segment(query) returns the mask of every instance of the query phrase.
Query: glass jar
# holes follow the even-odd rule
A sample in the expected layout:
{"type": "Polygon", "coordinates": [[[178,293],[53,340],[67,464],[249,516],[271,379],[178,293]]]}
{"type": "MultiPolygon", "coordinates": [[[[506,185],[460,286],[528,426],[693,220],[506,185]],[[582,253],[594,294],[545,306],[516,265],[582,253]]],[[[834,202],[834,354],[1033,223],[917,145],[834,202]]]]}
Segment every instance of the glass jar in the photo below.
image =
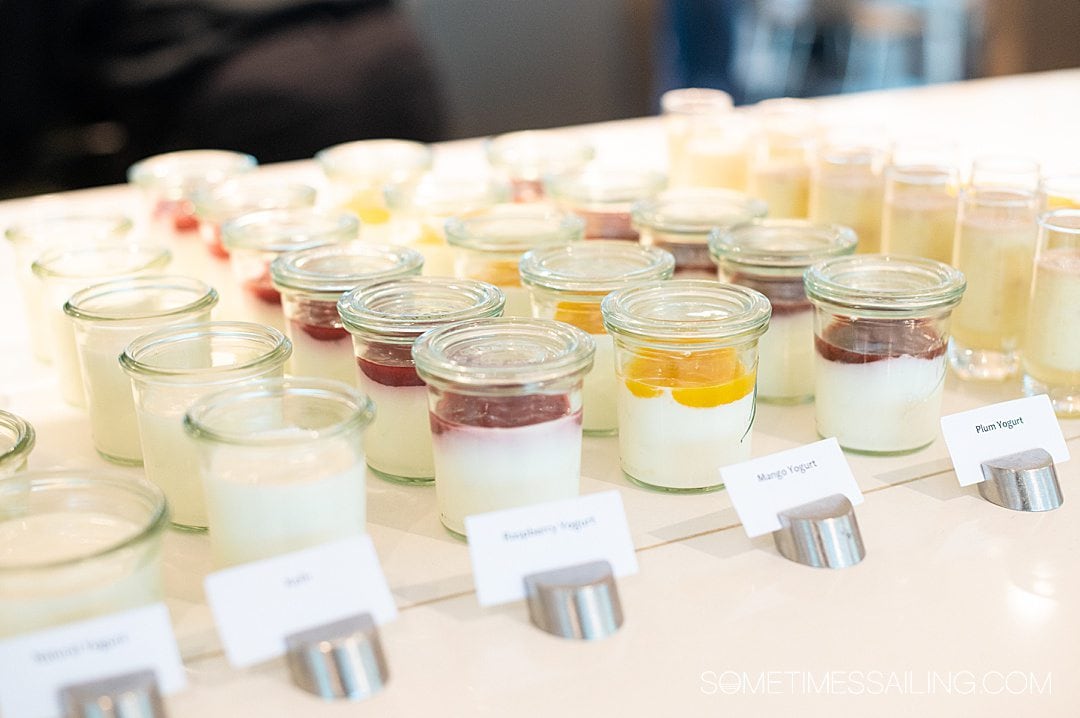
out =
{"type": "Polygon", "coordinates": [[[287,252],[318,246],[357,240],[360,225],[355,215],[347,212],[326,212],[310,208],[268,210],[245,214],[227,221],[221,227],[222,240],[227,251],[233,276],[243,289],[244,319],[283,329],[285,324],[281,308],[281,295],[272,282],[270,264],[275,258],[287,252]]]}
{"type": "Polygon", "coordinates": [[[215,185],[201,188],[193,194],[193,200],[200,236],[210,254],[220,259],[228,259],[228,252],[222,241],[222,225],[227,221],[249,213],[263,210],[313,208],[316,201],[316,190],[309,185],[284,179],[278,176],[250,172],[215,185]]]}
{"type": "Polygon", "coordinates": [[[140,190],[145,208],[145,213],[152,225],[171,232],[183,233],[195,231],[198,226],[192,197],[199,191],[227,180],[237,175],[249,172],[257,166],[256,158],[247,154],[223,150],[185,150],[151,156],[133,164],[127,171],[128,182],[140,190]]]}
{"type": "Polygon", "coordinates": [[[879,253],[881,246],[881,230],[884,194],[884,167],[888,157],[886,143],[879,133],[835,130],[827,134],[818,146],[811,170],[809,205],[809,216],[812,221],[851,227],[858,239],[857,253],[879,253]]]}
{"type": "Polygon", "coordinates": [[[0,579],[0,638],[129,609],[161,600],[160,555],[162,533],[168,521],[165,497],[156,487],[141,478],[77,469],[23,472],[0,479],[0,579]]]}
{"type": "Polygon", "coordinates": [[[430,276],[452,276],[454,254],[446,243],[445,222],[452,217],[471,217],[511,198],[509,183],[486,174],[479,175],[430,172],[415,180],[386,186],[385,197],[396,227],[394,244],[407,244],[421,251],[425,259],[424,274],[430,276]]]}
{"type": "Polygon", "coordinates": [[[613,339],[604,328],[601,313],[601,301],[609,293],[637,283],[665,280],[672,277],[675,259],[666,251],[622,242],[598,240],[569,246],[534,250],[525,254],[520,263],[520,274],[531,295],[533,316],[563,321],[589,333],[595,345],[594,365],[585,377],[583,387],[583,431],[589,435],[612,435],[617,432],[616,383],[613,339]]]}
{"type": "Polygon", "coordinates": [[[29,456],[34,447],[36,440],[36,434],[31,424],[26,420],[16,415],[6,411],[0,410],[0,478],[13,474],[26,468],[29,456]]]}
{"type": "Polygon", "coordinates": [[[633,286],[608,295],[602,302],[603,324],[614,338],[619,432],[619,454],[622,470],[632,482],[649,488],[673,492],[698,492],[722,489],[719,468],[750,458],[755,401],[758,338],[767,330],[770,312],[769,300],[754,290],[713,280],[675,279],[665,282],[633,286]]]}
{"type": "Polygon", "coordinates": [[[357,382],[357,370],[350,337],[338,312],[338,300],[350,290],[380,282],[419,274],[423,265],[423,256],[418,252],[408,248],[359,242],[346,242],[284,253],[272,261],[270,270],[274,286],[281,294],[286,333],[293,344],[291,367],[292,374],[338,380],[354,386],[357,382]]]}
{"type": "Polygon", "coordinates": [[[769,298],[772,309],[768,330],[759,339],[759,359],[757,373],[757,398],[763,401],[786,404],[810,401],[814,394],[813,354],[814,350],[813,311],[804,291],[803,274],[810,265],[828,257],[854,253],[857,242],[855,234],[850,228],[799,220],[759,220],[724,230],[715,230],[710,237],[710,250],[718,265],[720,280],[752,288],[769,298]]]}
{"type": "Polygon", "coordinates": [[[340,298],[338,310],[345,327],[352,336],[360,389],[374,401],[378,413],[365,435],[365,452],[368,465],[376,475],[391,481],[426,485],[434,480],[435,472],[426,388],[413,363],[412,345],[419,336],[430,329],[479,318],[498,316],[504,310],[505,298],[498,288],[483,282],[435,277],[415,277],[384,282],[350,291],[340,298]]]}
{"type": "Polygon", "coordinates": [[[167,266],[171,259],[171,253],[163,247],[125,243],[111,242],[77,247],[55,247],[42,253],[32,265],[32,271],[41,283],[41,294],[45,303],[45,320],[48,327],[52,356],[61,395],[65,402],[73,406],[82,407],[86,405],[81,371],[79,365],[73,325],[63,306],[74,293],[92,285],[115,279],[136,277],[159,272],[167,266]]]}
{"type": "Polygon", "coordinates": [[[223,567],[262,559],[365,532],[365,465],[361,436],[375,413],[371,400],[346,384],[315,378],[258,379],[199,399],[186,412],[183,427],[197,445],[209,519],[211,549],[216,567],[223,567]]]}
{"type": "Polygon", "coordinates": [[[31,218],[14,224],[5,229],[5,236],[11,243],[14,255],[16,281],[21,293],[33,355],[40,361],[48,363],[52,360],[52,342],[49,335],[45,300],[42,294],[42,284],[33,276],[32,265],[41,253],[51,248],[70,245],[87,245],[99,242],[115,242],[124,240],[134,227],[130,219],[122,215],[108,214],[61,214],[31,218]]]}
{"type": "Polygon", "coordinates": [[[999,381],[1016,376],[1020,368],[1019,350],[1026,321],[1038,231],[1038,200],[1033,188],[1028,190],[997,185],[973,185],[961,192],[953,264],[964,273],[968,283],[964,298],[953,313],[948,354],[950,366],[960,379],[999,381]]]}
{"type": "Polygon", "coordinates": [[[761,122],[750,151],[748,192],[766,203],[772,218],[807,218],[809,211],[810,169],[818,131],[815,114],[805,101],[788,98],[761,101],[754,109],[761,122]]]}
{"type": "Polygon", "coordinates": [[[371,139],[342,143],[319,151],[314,157],[329,184],[327,195],[327,206],[352,212],[358,216],[363,224],[366,238],[388,241],[387,237],[369,237],[372,232],[379,233],[391,219],[383,196],[384,186],[415,180],[431,168],[433,154],[429,145],[414,141],[393,139],[371,139]]]}
{"type": "Polygon", "coordinates": [[[530,317],[529,296],[520,279],[518,265],[525,251],[542,247],[562,246],[582,240],[584,223],[580,217],[540,205],[501,205],[468,218],[453,217],[445,223],[448,243],[459,250],[455,263],[455,276],[489,282],[500,288],[506,298],[504,316],[530,317]]]}
{"type": "Polygon", "coordinates": [[[641,232],[641,244],[669,251],[675,257],[675,278],[715,278],[716,268],[710,256],[708,242],[709,233],[715,228],[725,228],[766,216],[767,206],[761,201],[738,192],[721,189],[679,189],[665,192],[655,199],[641,202],[634,206],[633,221],[636,228],[641,232]]]}
{"type": "Polygon", "coordinates": [[[706,88],[680,88],[665,92],[661,97],[661,111],[667,139],[670,184],[674,187],[716,187],[745,191],[747,180],[747,151],[749,139],[749,128],[744,116],[733,112],[732,96],[722,90],[706,88]]]}
{"type": "Polygon", "coordinates": [[[435,487],[441,522],[455,535],[466,536],[465,518],[470,515],[573,497],[579,494],[582,435],[582,380],[593,364],[594,346],[588,334],[566,323],[540,319],[496,318],[445,326],[426,333],[414,345],[413,354],[418,374],[427,384],[435,463],[435,487]]]}
{"type": "Polygon", "coordinates": [[[954,149],[950,144],[932,143],[898,144],[893,150],[891,162],[885,170],[885,193],[881,243],[883,251],[891,254],[923,257],[946,263],[952,262],[958,206],[959,176],[954,149]]]}
{"type": "Polygon", "coordinates": [[[92,439],[95,450],[106,460],[117,464],[142,465],[142,455],[130,381],[117,360],[128,344],[141,335],[170,325],[209,321],[211,312],[218,300],[217,292],[200,280],[177,276],[150,276],[118,280],[97,284],[75,293],[64,306],[64,311],[74,324],[77,352],[87,399],[92,439]]]}
{"type": "Polygon", "coordinates": [[[638,240],[638,231],[631,225],[631,208],[635,202],[653,197],[665,187],[666,179],[663,174],[640,169],[591,166],[580,170],[550,177],[545,182],[546,193],[554,204],[564,211],[581,216],[585,222],[585,239],[638,240]]]}
{"type": "Polygon", "coordinates": [[[859,255],[827,259],[812,266],[805,274],[805,292],[815,307],[815,396],[817,432],[824,437],[835,437],[843,448],[861,452],[887,454],[914,451],[932,443],[937,435],[946,368],[945,356],[951,311],[960,301],[965,288],[964,274],[940,262],[921,258],[884,255],[859,255]]]}
{"type": "Polygon", "coordinates": [[[564,131],[532,130],[502,134],[488,140],[486,144],[487,159],[492,168],[503,173],[509,178],[512,189],[512,197],[515,202],[534,202],[544,198],[543,177],[579,170],[594,158],[595,152],[591,144],[579,137],[564,131]]]}
{"type": "Polygon", "coordinates": [[[1080,417],[1080,283],[1080,209],[1059,209],[1042,214],[1039,218],[1039,234],[1031,296],[1022,348],[1023,385],[1026,395],[1048,394],[1058,417],[1080,417]]]}
{"type": "Polygon", "coordinates": [[[183,431],[182,418],[187,409],[203,396],[253,378],[282,377],[284,365],[291,352],[291,342],[274,328],[246,322],[215,321],[164,328],[139,337],[123,351],[119,362],[131,379],[146,477],[162,489],[169,501],[174,525],[184,529],[203,530],[208,526],[204,492],[198,477],[198,460],[195,447],[183,431]]]}

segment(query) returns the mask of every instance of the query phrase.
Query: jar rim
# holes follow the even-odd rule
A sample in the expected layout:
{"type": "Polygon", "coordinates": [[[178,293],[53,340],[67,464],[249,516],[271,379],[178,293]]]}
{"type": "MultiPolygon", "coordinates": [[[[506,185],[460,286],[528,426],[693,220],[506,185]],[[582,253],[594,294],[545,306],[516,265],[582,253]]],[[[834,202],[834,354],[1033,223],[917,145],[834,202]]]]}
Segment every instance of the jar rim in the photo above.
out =
{"type": "Polygon", "coordinates": [[[545,192],[553,198],[587,204],[629,204],[654,195],[663,189],[667,182],[666,176],[660,172],[645,169],[589,165],[579,170],[550,175],[544,179],[545,192]]]}
{"type": "Polygon", "coordinates": [[[633,283],[671,279],[675,264],[674,256],[666,250],[615,240],[591,240],[586,242],[528,251],[520,260],[519,269],[523,284],[537,289],[591,295],[598,301],[606,294],[633,283]]]}
{"type": "Polygon", "coordinates": [[[576,215],[560,211],[548,206],[536,204],[501,204],[466,217],[454,216],[445,222],[445,233],[448,244],[473,251],[512,254],[517,255],[534,248],[555,245],[564,245],[582,240],[584,236],[584,220],[576,215]]]}
{"type": "Polygon", "coordinates": [[[48,248],[31,264],[31,269],[35,276],[44,279],[91,279],[102,276],[101,269],[93,265],[88,266],[81,262],[74,265],[74,271],[55,266],[65,255],[109,254],[121,257],[128,256],[132,262],[119,271],[109,271],[108,274],[118,277],[134,275],[147,270],[162,268],[171,261],[172,255],[169,249],[160,245],[148,245],[136,242],[105,242],[80,246],[64,246],[48,248]]]}
{"type": "Polygon", "coordinates": [[[716,88],[687,87],[668,90],[661,95],[660,102],[662,113],[668,115],[691,116],[697,116],[719,114],[725,114],[734,110],[734,102],[731,94],[716,88]]]}
{"type": "Polygon", "coordinates": [[[494,285],[478,280],[418,276],[384,281],[350,290],[338,300],[338,313],[346,330],[355,335],[376,337],[394,343],[411,343],[424,332],[447,324],[500,315],[505,305],[505,294],[494,285]]]}
{"type": "Polygon", "coordinates": [[[113,280],[92,285],[73,294],[63,306],[64,312],[74,319],[86,321],[118,323],[176,316],[210,309],[218,303],[219,296],[216,290],[201,280],[181,275],[152,275],[113,280]],[[163,289],[188,293],[195,298],[168,308],[158,308],[152,311],[132,312],[102,310],[93,308],[93,302],[109,296],[123,293],[144,291],[150,289],[163,289]]]}
{"type": "Polygon", "coordinates": [[[257,323],[225,320],[184,324],[167,327],[143,335],[130,342],[118,359],[124,370],[133,377],[150,377],[181,382],[192,376],[208,377],[206,383],[229,379],[257,368],[284,364],[292,352],[292,345],[289,339],[275,328],[257,323]],[[264,348],[262,354],[234,363],[194,367],[178,367],[161,364],[160,359],[165,352],[177,351],[181,344],[214,337],[240,341],[264,348]]]}
{"type": "Polygon", "coordinates": [[[13,223],[5,229],[5,237],[14,244],[26,241],[32,241],[35,233],[54,225],[58,227],[65,223],[91,223],[106,226],[99,236],[94,237],[99,241],[117,241],[133,229],[133,221],[125,215],[113,213],[100,214],[78,211],[80,212],[64,212],[28,217],[13,223]]]}
{"type": "Polygon", "coordinates": [[[431,167],[433,154],[430,145],[410,140],[381,138],[346,142],[330,146],[317,152],[314,158],[325,176],[332,180],[351,181],[375,179],[379,183],[402,181],[431,167]],[[357,163],[365,164],[364,171],[357,168],[357,163]]]}
{"type": "Polygon", "coordinates": [[[1038,218],[1039,227],[1045,231],[1051,231],[1060,234],[1073,234],[1080,235],[1080,208],[1061,208],[1041,213],[1038,218]]]}
{"type": "Polygon", "coordinates": [[[221,228],[222,244],[231,251],[241,249],[278,253],[303,249],[326,244],[355,240],[358,236],[360,224],[356,215],[350,212],[331,212],[309,207],[267,209],[243,214],[225,221],[221,228]]]}
{"type": "Polygon", "coordinates": [[[76,489],[85,492],[122,492],[149,503],[150,512],[141,523],[136,532],[118,541],[83,554],[64,559],[25,564],[0,565],[0,574],[6,571],[19,572],[57,569],[92,561],[142,543],[163,532],[168,522],[168,508],[165,496],[159,487],[144,478],[120,474],[116,472],[76,468],[26,471],[0,478],[0,495],[9,492],[26,492],[76,489]]]}
{"type": "Polygon", "coordinates": [[[835,257],[820,261],[807,269],[804,278],[807,297],[815,304],[836,306],[851,309],[907,314],[954,307],[959,302],[966,287],[966,280],[962,272],[939,261],[919,257],[882,254],[864,254],[835,257]]]}
{"type": "Polygon", "coordinates": [[[196,182],[217,183],[235,174],[252,170],[259,164],[254,156],[246,153],[217,149],[197,149],[176,151],[149,156],[129,166],[126,174],[128,182],[146,188],[162,185],[177,187],[183,187],[196,182]]]}
{"type": "Polygon", "coordinates": [[[825,257],[852,254],[858,245],[856,234],[851,228],[837,224],[794,219],[757,219],[726,228],[714,228],[709,235],[710,254],[718,264],[729,263],[742,266],[796,269],[801,270],[825,257]]]}
{"type": "Polygon", "coordinates": [[[197,216],[218,222],[252,212],[275,209],[284,209],[296,207],[314,207],[317,189],[305,183],[285,180],[278,176],[251,172],[211,185],[202,186],[196,190],[191,198],[197,216]]]}
{"type": "Polygon", "coordinates": [[[555,174],[572,170],[586,164],[595,157],[595,147],[586,139],[576,134],[554,130],[526,130],[504,133],[488,138],[485,142],[485,153],[489,163],[493,166],[510,172],[516,177],[539,179],[546,174],[555,174]]]}
{"type": "Polygon", "coordinates": [[[712,348],[759,337],[767,329],[771,314],[771,304],[763,294],[747,287],[710,280],[690,279],[674,279],[666,281],[632,286],[607,295],[601,305],[604,326],[609,333],[636,342],[678,346],[683,349],[712,348]]]}
{"type": "Polygon", "coordinates": [[[272,281],[279,290],[289,290],[307,293],[340,295],[358,286],[420,273],[424,262],[423,255],[415,249],[394,245],[375,244],[357,241],[334,243],[285,252],[273,260],[270,267],[272,281]]]}
{"type": "Polygon", "coordinates": [[[654,198],[637,202],[631,210],[632,222],[636,228],[662,232],[666,234],[680,234],[703,238],[715,227],[725,227],[764,217],[767,213],[767,204],[762,200],[737,191],[718,188],[685,188],[666,191],[654,198]]]}
{"type": "Polygon", "coordinates": [[[195,439],[235,445],[285,447],[333,437],[368,426],[375,416],[375,405],[369,396],[340,381],[311,377],[276,377],[250,380],[223,390],[199,398],[185,412],[183,423],[185,433],[195,439]],[[294,397],[336,405],[348,415],[321,427],[297,427],[301,432],[287,432],[281,428],[252,431],[231,430],[215,425],[215,413],[263,399],[284,399],[294,397]]]}
{"type": "Polygon", "coordinates": [[[427,383],[451,385],[457,388],[478,391],[511,391],[522,387],[539,389],[543,385],[586,373],[592,366],[595,352],[595,341],[584,331],[567,323],[555,320],[512,317],[492,317],[443,326],[424,333],[413,346],[412,353],[417,373],[427,383]]]}
{"type": "Polygon", "coordinates": [[[36,443],[36,433],[29,421],[13,413],[0,409],[0,431],[6,431],[14,440],[11,446],[4,449],[0,455],[0,465],[17,462],[32,451],[36,443]]]}
{"type": "Polygon", "coordinates": [[[451,216],[475,212],[509,200],[512,194],[509,183],[490,174],[454,174],[446,172],[428,171],[421,175],[400,181],[387,183],[383,190],[384,198],[388,207],[393,211],[441,216],[451,216]]]}

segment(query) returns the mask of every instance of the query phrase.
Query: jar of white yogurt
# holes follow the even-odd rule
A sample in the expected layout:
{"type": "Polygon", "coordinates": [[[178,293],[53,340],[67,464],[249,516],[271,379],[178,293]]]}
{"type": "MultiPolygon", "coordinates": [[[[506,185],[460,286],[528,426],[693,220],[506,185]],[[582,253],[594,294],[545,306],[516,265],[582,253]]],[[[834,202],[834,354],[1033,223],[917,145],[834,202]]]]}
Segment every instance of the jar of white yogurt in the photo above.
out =
{"type": "Polygon", "coordinates": [[[931,443],[937,437],[945,375],[950,315],[965,291],[966,281],[962,272],[938,261],[915,257],[872,254],[836,257],[819,262],[808,269],[804,278],[807,297],[815,306],[815,399],[817,432],[824,437],[836,437],[842,448],[862,452],[887,454],[914,451],[931,443]]]}
{"type": "Polygon", "coordinates": [[[769,324],[770,306],[764,295],[751,289],[710,280],[676,279],[665,282],[637,285],[609,294],[602,302],[603,323],[614,339],[616,372],[620,462],[623,472],[635,483],[664,491],[697,492],[721,489],[720,467],[750,458],[758,358],[757,343],[769,324]]]}
{"type": "Polygon", "coordinates": [[[773,307],[768,331],[760,338],[757,384],[757,397],[764,401],[786,404],[801,403],[812,399],[814,390],[813,367],[813,311],[803,287],[803,273],[808,266],[827,257],[852,254],[857,244],[855,234],[850,228],[801,220],[754,220],[725,230],[714,230],[709,239],[710,252],[717,263],[721,280],[755,289],[765,295],[773,307]]]}
{"type": "Polygon", "coordinates": [[[26,468],[29,456],[36,442],[36,433],[32,426],[26,419],[9,412],[0,410],[0,477],[8,476],[26,468]]]}
{"type": "Polygon", "coordinates": [[[338,302],[338,311],[345,329],[351,334],[360,389],[374,401],[377,414],[364,437],[367,464],[376,475],[388,480],[410,484],[430,484],[435,478],[435,469],[425,381],[417,374],[412,355],[413,342],[424,332],[442,326],[501,314],[505,301],[502,292],[494,285],[474,280],[433,277],[408,277],[357,288],[344,294],[338,302]]]}
{"type": "Polygon", "coordinates": [[[362,533],[366,530],[365,466],[361,436],[375,413],[371,400],[348,385],[336,381],[305,377],[257,379],[201,398],[184,415],[184,429],[195,441],[208,510],[211,549],[215,565],[223,567],[262,559],[362,533]]]}
{"type": "Polygon", "coordinates": [[[317,376],[356,385],[357,371],[350,335],[344,327],[336,305],[343,294],[353,289],[375,283],[419,274],[423,265],[423,256],[415,250],[391,245],[370,244],[365,242],[345,242],[283,253],[272,261],[270,271],[274,288],[280,293],[285,323],[285,332],[292,342],[291,373],[300,376],[317,376]]]}
{"type": "Polygon", "coordinates": [[[466,535],[465,518],[470,515],[573,497],[579,493],[582,438],[582,381],[594,362],[594,343],[587,333],[566,323],[544,319],[494,318],[441,327],[422,336],[412,348],[417,371],[427,384],[435,463],[435,486],[441,521],[453,534],[466,535]]]}
{"type": "Polygon", "coordinates": [[[583,431],[587,435],[612,435],[617,432],[616,385],[613,339],[603,326],[600,301],[609,293],[637,283],[671,279],[675,260],[669,252],[624,242],[598,240],[584,243],[527,252],[520,262],[521,280],[530,290],[533,316],[567,322],[590,334],[596,346],[594,366],[584,379],[583,431]]]}
{"type": "Polygon", "coordinates": [[[548,247],[561,247],[583,240],[584,221],[579,217],[541,204],[503,204],[469,217],[452,217],[445,223],[447,242],[460,250],[455,259],[455,276],[488,282],[500,288],[506,297],[504,316],[530,317],[530,302],[528,292],[521,282],[518,265],[524,253],[530,250],[548,247]]]}
{"type": "Polygon", "coordinates": [[[1022,347],[1023,384],[1026,395],[1048,394],[1057,416],[1064,417],[1080,417],[1080,209],[1058,209],[1041,215],[1039,219],[1039,233],[1031,295],[1022,347]]]}
{"type": "Polygon", "coordinates": [[[633,224],[641,234],[641,244],[669,251],[675,258],[675,278],[710,279],[716,277],[716,269],[710,256],[708,238],[714,228],[726,228],[765,216],[767,211],[766,203],[740,192],[715,188],[683,188],[665,192],[653,199],[637,203],[633,210],[633,224]]]}

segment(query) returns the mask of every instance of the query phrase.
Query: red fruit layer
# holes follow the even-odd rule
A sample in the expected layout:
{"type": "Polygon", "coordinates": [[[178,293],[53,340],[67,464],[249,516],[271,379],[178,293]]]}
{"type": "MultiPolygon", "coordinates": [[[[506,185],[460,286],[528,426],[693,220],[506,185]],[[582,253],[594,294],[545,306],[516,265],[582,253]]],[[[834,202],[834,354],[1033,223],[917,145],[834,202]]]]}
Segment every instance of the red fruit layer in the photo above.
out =
{"type": "Polygon", "coordinates": [[[221,236],[220,227],[216,225],[208,225],[205,231],[202,232],[203,239],[208,251],[211,255],[221,259],[227,259],[229,255],[227,249],[224,247],[221,236]]]}
{"type": "Polygon", "coordinates": [[[293,315],[290,320],[294,333],[302,331],[318,341],[337,341],[348,337],[348,332],[343,328],[335,302],[306,300],[297,300],[291,311],[293,315]]]}
{"type": "Polygon", "coordinates": [[[198,221],[194,213],[194,209],[191,202],[187,200],[177,200],[161,199],[156,205],[153,212],[154,218],[165,218],[170,219],[176,232],[187,232],[198,228],[198,221]]]}
{"type": "Polygon", "coordinates": [[[398,387],[424,386],[424,382],[418,375],[413,365],[389,364],[381,364],[362,358],[358,358],[357,363],[363,374],[376,383],[387,386],[398,387]]]}
{"type": "MultiPolygon", "coordinates": [[[[571,414],[570,402],[565,394],[553,395],[538,394],[517,396],[493,397],[459,394],[447,392],[440,398],[436,411],[430,414],[431,431],[435,435],[464,426],[491,428],[508,428],[528,426],[559,419],[571,414]]],[[[576,414],[579,423],[582,418],[579,410],[576,414]]]]}
{"type": "Polygon", "coordinates": [[[295,320],[290,320],[294,336],[300,332],[304,333],[318,341],[338,341],[348,338],[348,332],[342,327],[328,326],[308,323],[295,320]]]}
{"type": "Polygon", "coordinates": [[[739,273],[733,273],[727,276],[729,282],[753,289],[765,295],[771,303],[773,316],[793,314],[809,310],[813,307],[806,296],[802,277],[762,277],[739,273]]]}
{"type": "Polygon", "coordinates": [[[257,278],[244,281],[243,285],[246,291],[265,303],[275,305],[280,305],[281,301],[281,295],[273,285],[268,273],[267,274],[257,278]]]}
{"type": "Polygon", "coordinates": [[[632,227],[630,213],[576,211],[585,221],[585,239],[604,239],[637,241],[639,237],[638,232],[632,227]]]}
{"type": "Polygon", "coordinates": [[[919,318],[903,319],[879,319],[836,317],[826,329],[823,337],[815,337],[815,348],[822,357],[830,361],[853,364],[864,364],[902,356],[931,359],[944,355],[947,340],[938,333],[932,319],[919,318]]]}

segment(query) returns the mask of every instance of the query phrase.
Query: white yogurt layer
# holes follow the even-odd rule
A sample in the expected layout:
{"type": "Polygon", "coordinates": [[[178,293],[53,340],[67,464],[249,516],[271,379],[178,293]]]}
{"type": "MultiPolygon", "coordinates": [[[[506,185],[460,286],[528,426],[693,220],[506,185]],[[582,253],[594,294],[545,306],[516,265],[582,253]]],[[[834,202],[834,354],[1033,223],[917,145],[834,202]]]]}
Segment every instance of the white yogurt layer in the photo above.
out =
{"type": "Polygon", "coordinates": [[[818,354],[815,358],[816,418],[817,432],[824,437],[836,437],[842,447],[858,451],[887,453],[914,450],[932,442],[937,436],[946,367],[944,355],[931,359],[903,356],[862,364],[829,361],[818,354]]]}
{"type": "Polygon", "coordinates": [[[585,375],[583,385],[583,429],[585,433],[610,434],[617,430],[618,420],[616,395],[617,391],[613,338],[606,334],[590,334],[595,344],[594,364],[591,370],[585,375]]]}
{"type": "Polygon", "coordinates": [[[375,471],[393,477],[408,480],[431,480],[435,473],[426,386],[387,386],[373,381],[362,372],[358,372],[360,389],[372,399],[376,408],[375,418],[365,431],[364,444],[367,463],[375,471]]]}
{"type": "Polygon", "coordinates": [[[573,497],[579,494],[582,435],[580,414],[572,414],[558,419],[522,427],[494,428],[459,426],[447,430],[434,437],[437,500],[442,523],[452,531],[465,535],[464,518],[469,515],[573,497]]]}
{"type": "Polygon", "coordinates": [[[797,402],[811,398],[814,393],[814,373],[813,368],[814,352],[813,312],[809,307],[804,311],[771,316],[768,330],[759,338],[757,382],[758,395],[760,399],[781,402],[797,402]]]}
{"type": "Polygon", "coordinates": [[[721,484],[719,469],[723,466],[748,459],[751,451],[751,424],[754,412],[754,396],[753,392],[733,402],[713,407],[691,407],[678,403],[673,397],[670,389],[664,389],[660,396],[648,398],[636,397],[623,383],[618,390],[619,451],[622,470],[637,481],[656,487],[686,490],[716,487],[721,484]]]}
{"type": "Polygon", "coordinates": [[[357,386],[357,373],[356,362],[351,338],[347,333],[340,338],[324,340],[316,339],[290,322],[288,326],[289,330],[289,337],[293,344],[293,351],[290,358],[291,374],[298,376],[319,377],[343,382],[351,386],[357,386]]]}

